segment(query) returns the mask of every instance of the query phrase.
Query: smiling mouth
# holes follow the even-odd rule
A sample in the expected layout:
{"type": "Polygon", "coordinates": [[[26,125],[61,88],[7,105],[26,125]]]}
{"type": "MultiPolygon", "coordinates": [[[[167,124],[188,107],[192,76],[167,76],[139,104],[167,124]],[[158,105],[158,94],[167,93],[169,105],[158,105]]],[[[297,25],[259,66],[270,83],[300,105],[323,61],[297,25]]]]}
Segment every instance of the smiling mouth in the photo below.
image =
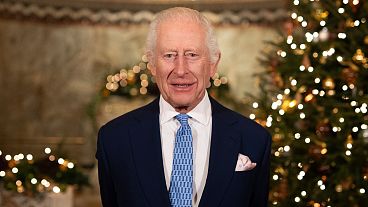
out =
{"type": "Polygon", "coordinates": [[[185,88],[193,85],[194,84],[173,84],[173,86],[181,88],[185,88]]]}

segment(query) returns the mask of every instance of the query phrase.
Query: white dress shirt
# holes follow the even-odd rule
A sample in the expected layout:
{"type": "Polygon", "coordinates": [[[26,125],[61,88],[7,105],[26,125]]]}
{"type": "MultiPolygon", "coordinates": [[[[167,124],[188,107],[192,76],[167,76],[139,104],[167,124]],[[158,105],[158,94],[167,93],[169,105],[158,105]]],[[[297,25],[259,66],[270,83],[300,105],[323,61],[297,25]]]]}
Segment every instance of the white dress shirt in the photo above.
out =
{"type": "MultiPolygon", "coordinates": [[[[203,192],[207,176],[208,170],[212,124],[212,117],[211,104],[207,92],[206,92],[204,97],[198,105],[194,109],[187,113],[190,117],[189,122],[192,131],[193,143],[193,207],[197,207],[203,192]]],[[[175,116],[179,114],[175,109],[160,96],[159,107],[160,105],[160,116],[159,114],[160,121],[161,143],[162,147],[163,163],[167,188],[169,191],[172,170],[173,156],[176,133],[180,126],[179,121],[175,119],[175,116]]]]}

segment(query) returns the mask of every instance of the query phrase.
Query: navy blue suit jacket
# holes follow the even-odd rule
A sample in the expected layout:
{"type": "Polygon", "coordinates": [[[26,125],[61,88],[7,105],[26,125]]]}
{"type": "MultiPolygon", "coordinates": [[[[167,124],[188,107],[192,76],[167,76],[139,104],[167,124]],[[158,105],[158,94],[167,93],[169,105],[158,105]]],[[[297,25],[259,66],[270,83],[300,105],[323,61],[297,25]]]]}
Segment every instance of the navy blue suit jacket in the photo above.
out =
{"type": "MultiPolygon", "coordinates": [[[[159,98],[149,104],[119,117],[104,125],[99,131],[96,157],[98,161],[98,169],[102,203],[104,207],[170,207],[169,194],[166,187],[161,147],[159,120],[159,98]]],[[[210,97],[212,110],[212,132],[208,173],[203,194],[200,203],[199,207],[266,207],[268,200],[269,170],[269,164],[271,140],[266,130],[256,123],[224,107],[210,97]],[[234,172],[239,153],[247,156],[258,165],[253,170],[241,172],[234,172]]]]}

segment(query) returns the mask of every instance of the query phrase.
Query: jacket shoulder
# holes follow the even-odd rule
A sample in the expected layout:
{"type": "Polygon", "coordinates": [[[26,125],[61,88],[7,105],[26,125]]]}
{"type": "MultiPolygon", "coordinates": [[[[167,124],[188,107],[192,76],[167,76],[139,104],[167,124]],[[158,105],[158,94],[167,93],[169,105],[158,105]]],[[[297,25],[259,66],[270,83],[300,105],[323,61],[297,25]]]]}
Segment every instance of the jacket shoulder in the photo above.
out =
{"type": "Polygon", "coordinates": [[[144,106],[138,108],[126,113],[119,116],[109,121],[103,125],[100,129],[101,130],[110,130],[123,129],[129,127],[142,119],[144,119],[150,116],[154,116],[154,114],[159,112],[158,105],[158,100],[156,99],[144,106]]]}

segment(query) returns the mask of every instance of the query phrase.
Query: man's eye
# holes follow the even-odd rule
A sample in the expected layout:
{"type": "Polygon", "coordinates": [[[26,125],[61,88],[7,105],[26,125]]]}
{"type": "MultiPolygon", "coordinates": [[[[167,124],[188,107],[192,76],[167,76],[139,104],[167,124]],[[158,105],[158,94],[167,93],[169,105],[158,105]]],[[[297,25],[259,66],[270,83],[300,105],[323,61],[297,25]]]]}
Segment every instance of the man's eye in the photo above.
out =
{"type": "Polygon", "coordinates": [[[164,54],[165,59],[166,58],[170,58],[170,59],[175,57],[175,54],[173,53],[166,53],[168,54],[164,54]]]}
{"type": "Polygon", "coordinates": [[[185,54],[187,55],[185,56],[192,58],[194,58],[198,56],[198,54],[190,52],[185,54]]]}

